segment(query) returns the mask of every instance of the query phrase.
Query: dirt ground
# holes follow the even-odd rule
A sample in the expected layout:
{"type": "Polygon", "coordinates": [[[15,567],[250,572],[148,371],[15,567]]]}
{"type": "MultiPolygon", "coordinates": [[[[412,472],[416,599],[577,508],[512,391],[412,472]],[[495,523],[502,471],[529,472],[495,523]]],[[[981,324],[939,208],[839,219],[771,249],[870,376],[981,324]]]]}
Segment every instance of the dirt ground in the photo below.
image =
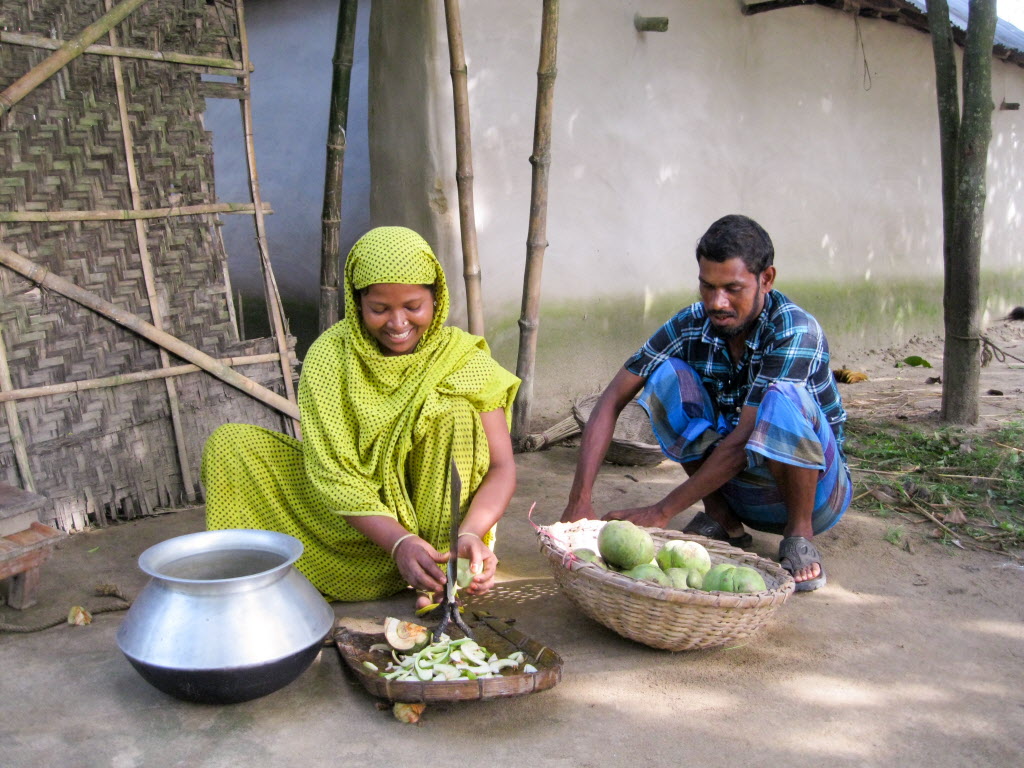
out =
{"type": "MultiPolygon", "coordinates": [[[[577,451],[571,442],[517,457],[520,483],[499,535],[499,585],[471,605],[517,621],[518,628],[557,651],[563,659],[562,681],[551,691],[510,699],[429,706],[419,727],[400,724],[344,672],[334,648],[326,648],[308,671],[282,690],[255,701],[220,707],[179,702],[150,687],[122,657],[113,639],[123,612],[98,613],[88,627],[59,626],[34,633],[0,633],[0,764],[7,766],[168,766],[393,765],[411,762],[546,766],[728,765],[847,766],[1019,766],[1024,744],[1024,563],[1019,556],[955,548],[928,536],[931,523],[908,524],[910,547],[897,547],[885,541],[886,520],[853,508],[833,530],[817,538],[830,582],[819,592],[793,595],[752,639],[736,647],[677,653],[658,651],[624,639],[581,614],[556,588],[525,512],[535,503],[534,519],[543,525],[558,520],[570,485],[577,451]]],[[[72,604],[98,610],[119,601],[92,595],[95,584],[114,583],[133,596],[147,583],[136,562],[144,548],[173,536],[203,529],[201,507],[70,536],[43,568],[39,605],[24,611],[0,608],[0,622],[31,626],[65,614],[72,604]]],[[[869,374],[869,381],[841,386],[849,414],[930,423],[939,405],[940,387],[925,380],[941,373],[941,343],[917,338],[904,348],[843,354],[841,363],[869,374]],[[937,369],[894,367],[894,361],[912,354],[927,358],[937,369]]],[[[680,469],[668,462],[651,468],[604,466],[596,492],[595,505],[604,510],[654,501],[680,480],[680,469]]],[[[982,400],[983,426],[1024,418],[1024,364],[1011,358],[984,367],[982,377],[982,400]]],[[[410,615],[411,599],[404,595],[372,604],[333,604],[338,617],[370,619],[410,615]]],[[[987,333],[1005,352],[1024,359],[1024,324],[1002,323],[987,333]]],[[[755,532],[753,550],[766,557],[776,556],[779,537],[755,532]]],[[[855,467],[858,494],[871,480],[855,467]]],[[[673,524],[681,528],[691,516],[683,513],[673,524]]]]}

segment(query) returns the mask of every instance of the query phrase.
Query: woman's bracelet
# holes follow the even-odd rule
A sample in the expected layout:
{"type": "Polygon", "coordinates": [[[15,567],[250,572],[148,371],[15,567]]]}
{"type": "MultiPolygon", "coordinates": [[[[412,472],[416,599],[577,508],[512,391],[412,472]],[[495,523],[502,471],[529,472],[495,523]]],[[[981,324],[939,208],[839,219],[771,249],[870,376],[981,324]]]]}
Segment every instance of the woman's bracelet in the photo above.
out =
{"type": "Polygon", "coordinates": [[[477,534],[472,532],[467,531],[459,533],[457,538],[460,538],[464,536],[471,536],[476,538],[479,540],[483,541],[481,537],[477,534]]]}
{"type": "Polygon", "coordinates": [[[416,536],[416,534],[410,532],[398,538],[394,543],[391,549],[390,555],[393,560],[397,550],[400,544],[408,538],[416,536]]]}

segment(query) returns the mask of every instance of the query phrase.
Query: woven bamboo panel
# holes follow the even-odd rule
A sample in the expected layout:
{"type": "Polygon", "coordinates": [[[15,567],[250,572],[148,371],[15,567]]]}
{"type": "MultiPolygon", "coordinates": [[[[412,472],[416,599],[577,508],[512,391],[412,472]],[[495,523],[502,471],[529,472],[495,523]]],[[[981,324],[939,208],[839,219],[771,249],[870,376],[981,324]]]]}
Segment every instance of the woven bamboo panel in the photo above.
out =
{"type": "MultiPolygon", "coordinates": [[[[37,490],[54,501],[55,524],[65,530],[150,513],[154,508],[178,504],[196,489],[185,489],[175,443],[165,382],[153,381],[17,401],[16,408],[37,490]]],[[[0,211],[130,210],[132,201],[112,57],[83,54],[28,95],[0,121],[0,211]]],[[[29,388],[160,368],[158,348],[123,327],[0,266],[0,321],[14,388],[29,388]]],[[[205,102],[199,94],[200,69],[170,63],[126,58],[121,60],[142,209],[215,203],[211,137],[201,125],[205,102]]],[[[146,220],[145,233],[164,330],[215,357],[277,351],[269,340],[240,344],[231,321],[225,284],[226,257],[211,214],[146,220]]],[[[118,306],[153,322],[135,221],[0,223],[0,243],[118,306]]],[[[232,3],[225,0],[149,0],[116,28],[121,46],[241,59],[232,3]]],[[[203,440],[220,423],[239,419],[281,430],[281,417],[204,372],[176,378],[188,458],[195,486],[203,440]]],[[[103,0],[32,0],[0,4],[0,25],[10,30],[67,40],[105,13],[103,0]]],[[[6,88],[51,53],[26,46],[1,45],[0,88],[6,88]]],[[[0,479],[21,486],[7,419],[0,418],[0,479]]],[[[280,393],[284,391],[280,365],[267,362],[241,371],[280,393]]]]}

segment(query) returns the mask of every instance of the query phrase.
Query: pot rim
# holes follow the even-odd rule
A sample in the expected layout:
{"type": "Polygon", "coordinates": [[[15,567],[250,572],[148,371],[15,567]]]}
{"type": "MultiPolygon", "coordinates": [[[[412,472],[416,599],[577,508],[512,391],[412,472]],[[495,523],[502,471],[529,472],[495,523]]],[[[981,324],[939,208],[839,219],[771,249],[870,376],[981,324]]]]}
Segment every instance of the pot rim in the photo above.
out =
{"type": "Polygon", "coordinates": [[[141,570],[155,579],[167,582],[185,584],[214,584],[238,582],[286,570],[300,557],[304,549],[303,545],[297,538],[280,532],[251,529],[222,529],[181,535],[158,543],[148,548],[139,556],[138,563],[141,570]],[[277,554],[283,558],[282,562],[268,569],[235,577],[219,579],[193,579],[171,576],[162,572],[162,568],[183,558],[215,551],[233,549],[247,549],[277,554]]]}

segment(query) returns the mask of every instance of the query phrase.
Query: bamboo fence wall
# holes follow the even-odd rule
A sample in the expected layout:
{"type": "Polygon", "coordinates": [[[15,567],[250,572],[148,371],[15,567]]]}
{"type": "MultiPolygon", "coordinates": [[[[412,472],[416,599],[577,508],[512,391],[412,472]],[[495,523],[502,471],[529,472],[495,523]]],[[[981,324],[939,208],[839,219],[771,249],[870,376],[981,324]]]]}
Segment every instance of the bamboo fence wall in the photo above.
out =
{"type": "Polygon", "coordinates": [[[220,212],[252,215],[262,244],[262,215],[270,210],[260,198],[254,165],[250,166],[251,200],[226,204],[216,200],[211,139],[201,123],[207,97],[239,98],[249,153],[252,140],[246,109],[250,70],[240,0],[4,0],[0,10],[0,304],[0,480],[41,493],[53,501],[50,522],[65,531],[130,518],[201,499],[198,468],[205,439],[221,422],[244,421],[294,433],[293,339],[287,335],[267,254],[262,253],[275,339],[239,340],[219,222],[220,212]],[[68,60],[36,84],[30,74],[50,67],[54,55],[68,60]],[[228,82],[204,82],[203,73],[229,76],[228,82]],[[104,27],[101,21],[119,14],[125,19],[104,27]]]}

